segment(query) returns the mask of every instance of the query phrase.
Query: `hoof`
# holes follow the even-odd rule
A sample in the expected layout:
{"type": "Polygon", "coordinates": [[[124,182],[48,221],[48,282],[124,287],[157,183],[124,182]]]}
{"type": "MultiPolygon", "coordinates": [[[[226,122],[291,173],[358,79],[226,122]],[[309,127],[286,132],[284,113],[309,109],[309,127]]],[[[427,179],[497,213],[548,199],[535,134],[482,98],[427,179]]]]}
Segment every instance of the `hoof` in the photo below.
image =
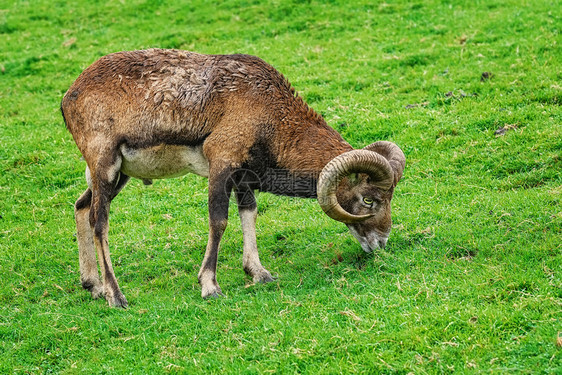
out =
{"type": "Polygon", "coordinates": [[[128,304],[128,303],[124,295],[120,294],[115,296],[110,297],[106,297],[107,300],[109,304],[109,306],[119,308],[127,308],[128,304]]]}
{"type": "Polygon", "coordinates": [[[201,295],[203,299],[213,299],[222,297],[226,297],[225,296],[222,292],[221,288],[219,286],[215,281],[214,283],[210,283],[210,285],[204,286],[203,285],[201,295]]]}
{"type": "Polygon", "coordinates": [[[202,298],[205,299],[217,299],[222,297],[226,297],[220,290],[216,292],[214,292],[212,293],[204,296],[202,292],[202,298]]]}
{"type": "Polygon", "coordinates": [[[198,276],[198,280],[202,288],[201,292],[202,299],[225,297],[219,285],[216,280],[215,273],[207,270],[201,270],[198,276]]]}
{"type": "Polygon", "coordinates": [[[268,271],[264,269],[263,270],[253,275],[253,281],[255,284],[260,283],[267,283],[276,281],[276,278],[275,278],[271,275],[269,271],[268,271]]]}
{"type": "Polygon", "coordinates": [[[93,288],[90,290],[92,298],[95,299],[97,299],[103,296],[103,288],[101,287],[95,287],[97,288],[93,288]]]}

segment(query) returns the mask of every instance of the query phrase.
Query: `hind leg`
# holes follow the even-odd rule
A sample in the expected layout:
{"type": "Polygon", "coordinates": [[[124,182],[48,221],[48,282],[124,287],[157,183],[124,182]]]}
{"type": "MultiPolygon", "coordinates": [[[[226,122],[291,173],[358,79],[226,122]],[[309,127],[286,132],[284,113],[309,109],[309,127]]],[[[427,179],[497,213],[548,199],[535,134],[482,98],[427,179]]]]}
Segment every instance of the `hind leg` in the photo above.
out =
{"type": "Polygon", "coordinates": [[[89,291],[94,299],[99,298],[103,293],[103,287],[99,276],[96,258],[96,252],[93,237],[93,233],[89,222],[91,199],[92,201],[92,192],[89,187],[77,201],[75,205],[75,218],[77,230],[77,238],[79,250],[80,280],[83,288],[89,291]]]}
{"type": "Polygon", "coordinates": [[[113,182],[105,183],[99,183],[98,179],[92,179],[89,169],[86,169],[86,177],[89,187],[77,201],[75,207],[75,213],[79,251],[80,270],[82,286],[91,293],[93,298],[97,298],[104,294],[110,305],[125,307],[127,303],[118,286],[112,269],[107,242],[107,217],[110,202],[128,182],[129,176],[119,172],[113,182]],[[103,282],[100,280],[96,260],[96,251],[102,272],[103,282]],[[106,218],[106,224],[97,224],[98,229],[96,232],[96,220],[106,218]],[[98,193],[95,200],[93,191],[100,191],[100,186],[104,186],[102,194],[98,193]]]}
{"type": "Polygon", "coordinates": [[[108,238],[109,222],[108,224],[110,204],[113,199],[128,180],[128,176],[119,173],[120,161],[118,161],[106,168],[98,168],[92,176],[92,201],[90,213],[90,224],[93,230],[93,240],[97,252],[103,284],[103,293],[110,306],[115,307],[127,307],[127,301],[120,289],[114,272],[110,256],[108,238]],[[121,181],[121,176],[125,177],[121,181]]]}

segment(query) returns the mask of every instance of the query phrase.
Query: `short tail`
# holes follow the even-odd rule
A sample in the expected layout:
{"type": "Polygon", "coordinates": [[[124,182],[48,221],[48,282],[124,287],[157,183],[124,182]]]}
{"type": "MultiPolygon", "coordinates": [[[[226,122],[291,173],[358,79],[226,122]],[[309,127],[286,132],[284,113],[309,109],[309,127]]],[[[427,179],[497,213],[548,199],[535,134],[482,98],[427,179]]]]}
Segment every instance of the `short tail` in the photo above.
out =
{"type": "Polygon", "coordinates": [[[64,122],[67,129],[68,129],[68,123],[67,123],[63,108],[64,96],[62,100],[61,99],[60,109],[63,119],[64,122]]]}

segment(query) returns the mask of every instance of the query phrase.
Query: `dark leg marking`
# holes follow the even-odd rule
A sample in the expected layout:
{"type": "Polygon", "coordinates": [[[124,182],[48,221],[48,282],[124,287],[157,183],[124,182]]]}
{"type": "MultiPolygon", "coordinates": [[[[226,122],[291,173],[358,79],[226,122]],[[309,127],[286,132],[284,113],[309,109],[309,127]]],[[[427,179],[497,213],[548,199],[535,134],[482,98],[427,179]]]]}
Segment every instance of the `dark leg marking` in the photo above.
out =
{"type": "Polygon", "coordinates": [[[209,178],[209,237],[204,258],[199,272],[198,279],[202,286],[202,298],[217,297],[223,294],[216,280],[216,273],[219,245],[227,225],[229,200],[232,188],[232,182],[227,178],[230,174],[230,170],[226,169],[217,174],[211,174],[209,178]]]}

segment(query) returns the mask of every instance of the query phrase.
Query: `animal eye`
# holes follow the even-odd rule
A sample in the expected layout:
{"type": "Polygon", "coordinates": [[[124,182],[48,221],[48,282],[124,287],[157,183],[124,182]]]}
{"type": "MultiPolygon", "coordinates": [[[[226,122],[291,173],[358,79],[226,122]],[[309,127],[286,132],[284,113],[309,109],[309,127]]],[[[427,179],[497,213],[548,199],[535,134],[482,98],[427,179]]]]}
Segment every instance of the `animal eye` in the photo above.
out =
{"type": "Polygon", "coordinates": [[[373,199],[364,197],[363,200],[364,203],[368,205],[372,205],[374,203],[373,199]]]}

